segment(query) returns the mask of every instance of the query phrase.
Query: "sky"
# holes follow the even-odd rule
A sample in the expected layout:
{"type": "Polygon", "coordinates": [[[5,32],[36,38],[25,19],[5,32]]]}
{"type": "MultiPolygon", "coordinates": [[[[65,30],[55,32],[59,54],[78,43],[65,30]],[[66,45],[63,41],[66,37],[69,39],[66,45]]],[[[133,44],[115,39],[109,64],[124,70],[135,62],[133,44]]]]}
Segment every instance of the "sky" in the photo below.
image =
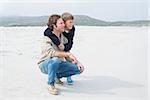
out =
{"type": "Polygon", "coordinates": [[[74,15],[87,15],[93,18],[94,18],[107,21],[122,21],[141,20],[150,19],[149,13],[150,7],[148,7],[148,4],[150,4],[150,0],[81,0],[83,1],[79,0],[0,0],[0,14],[1,18],[3,16],[46,16],[50,15],[54,13],[61,14],[64,12],[69,12],[73,14],[74,15]]]}

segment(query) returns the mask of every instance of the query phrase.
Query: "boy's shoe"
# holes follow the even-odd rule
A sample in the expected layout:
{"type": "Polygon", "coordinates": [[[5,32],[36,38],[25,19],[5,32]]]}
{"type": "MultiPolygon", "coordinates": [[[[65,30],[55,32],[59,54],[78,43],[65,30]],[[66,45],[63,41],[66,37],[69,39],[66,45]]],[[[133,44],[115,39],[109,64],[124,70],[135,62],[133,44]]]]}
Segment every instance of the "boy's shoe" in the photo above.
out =
{"type": "Polygon", "coordinates": [[[49,93],[53,94],[54,95],[58,95],[58,90],[55,86],[51,86],[51,84],[48,88],[49,93]]]}
{"type": "Polygon", "coordinates": [[[55,81],[55,83],[59,85],[63,85],[63,82],[58,78],[56,78],[55,81]]]}
{"type": "Polygon", "coordinates": [[[70,78],[72,77],[67,77],[67,84],[69,85],[73,85],[74,81],[70,78]]]}

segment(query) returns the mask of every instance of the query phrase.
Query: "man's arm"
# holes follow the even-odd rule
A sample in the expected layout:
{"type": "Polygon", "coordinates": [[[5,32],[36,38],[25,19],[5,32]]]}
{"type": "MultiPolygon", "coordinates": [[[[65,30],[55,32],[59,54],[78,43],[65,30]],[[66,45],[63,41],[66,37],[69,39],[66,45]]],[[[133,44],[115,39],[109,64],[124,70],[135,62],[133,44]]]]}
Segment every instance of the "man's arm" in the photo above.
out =
{"type": "Polygon", "coordinates": [[[57,51],[56,50],[54,56],[59,57],[63,57],[68,58],[72,61],[71,62],[75,64],[76,62],[77,64],[77,60],[75,56],[69,52],[57,51]]]}
{"type": "Polygon", "coordinates": [[[44,42],[43,47],[44,45],[43,49],[44,47],[43,52],[45,52],[45,55],[43,56],[54,57],[63,57],[68,58],[74,63],[78,62],[77,61],[76,57],[72,54],[70,52],[58,51],[54,50],[53,45],[52,47],[51,40],[47,37],[45,35],[44,40],[44,42]]]}

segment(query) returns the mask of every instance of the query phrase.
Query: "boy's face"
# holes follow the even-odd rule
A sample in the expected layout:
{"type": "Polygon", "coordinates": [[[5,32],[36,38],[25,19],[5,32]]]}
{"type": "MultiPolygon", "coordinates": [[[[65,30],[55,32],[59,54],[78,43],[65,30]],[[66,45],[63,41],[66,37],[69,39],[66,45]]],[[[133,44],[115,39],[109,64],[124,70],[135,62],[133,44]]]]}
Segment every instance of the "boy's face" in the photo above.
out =
{"type": "Polygon", "coordinates": [[[65,28],[70,30],[70,28],[71,30],[74,24],[73,20],[71,19],[70,19],[66,21],[65,24],[65,28]]]}

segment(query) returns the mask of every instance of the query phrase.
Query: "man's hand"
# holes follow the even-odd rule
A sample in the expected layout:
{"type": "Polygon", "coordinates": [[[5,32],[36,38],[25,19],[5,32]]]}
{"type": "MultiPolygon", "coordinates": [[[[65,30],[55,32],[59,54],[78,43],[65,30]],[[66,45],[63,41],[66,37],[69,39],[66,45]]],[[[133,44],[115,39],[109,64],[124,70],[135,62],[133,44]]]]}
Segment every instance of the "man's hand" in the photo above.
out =
{"type": "Polygon", "coordinates": [[[68,59],[69,58],[73,64],[77,64],[77,66],[81,73],[84,71],[84,67],[77,59],[73,54],[69,53],[68,59]]]}
{"type": "Polygon", "coordinates": [[[72,54],[70,52],[69,57],[69,58],[73,64],[77,64],[78,61],[77,61],[76,57],[72,54]]]}
{"type": "Polygon", "coordinates": [[[60,45],[58,45],[58,47],[62,52],[64,49],[65,48],[63,43],[60,43],[60,45]]]}
{"type": "Polygon", "coordinates": [[[84,72],[84,66],[79,62],[77,64],[78,68],[82,74],[83,70],[84,72]]]}

